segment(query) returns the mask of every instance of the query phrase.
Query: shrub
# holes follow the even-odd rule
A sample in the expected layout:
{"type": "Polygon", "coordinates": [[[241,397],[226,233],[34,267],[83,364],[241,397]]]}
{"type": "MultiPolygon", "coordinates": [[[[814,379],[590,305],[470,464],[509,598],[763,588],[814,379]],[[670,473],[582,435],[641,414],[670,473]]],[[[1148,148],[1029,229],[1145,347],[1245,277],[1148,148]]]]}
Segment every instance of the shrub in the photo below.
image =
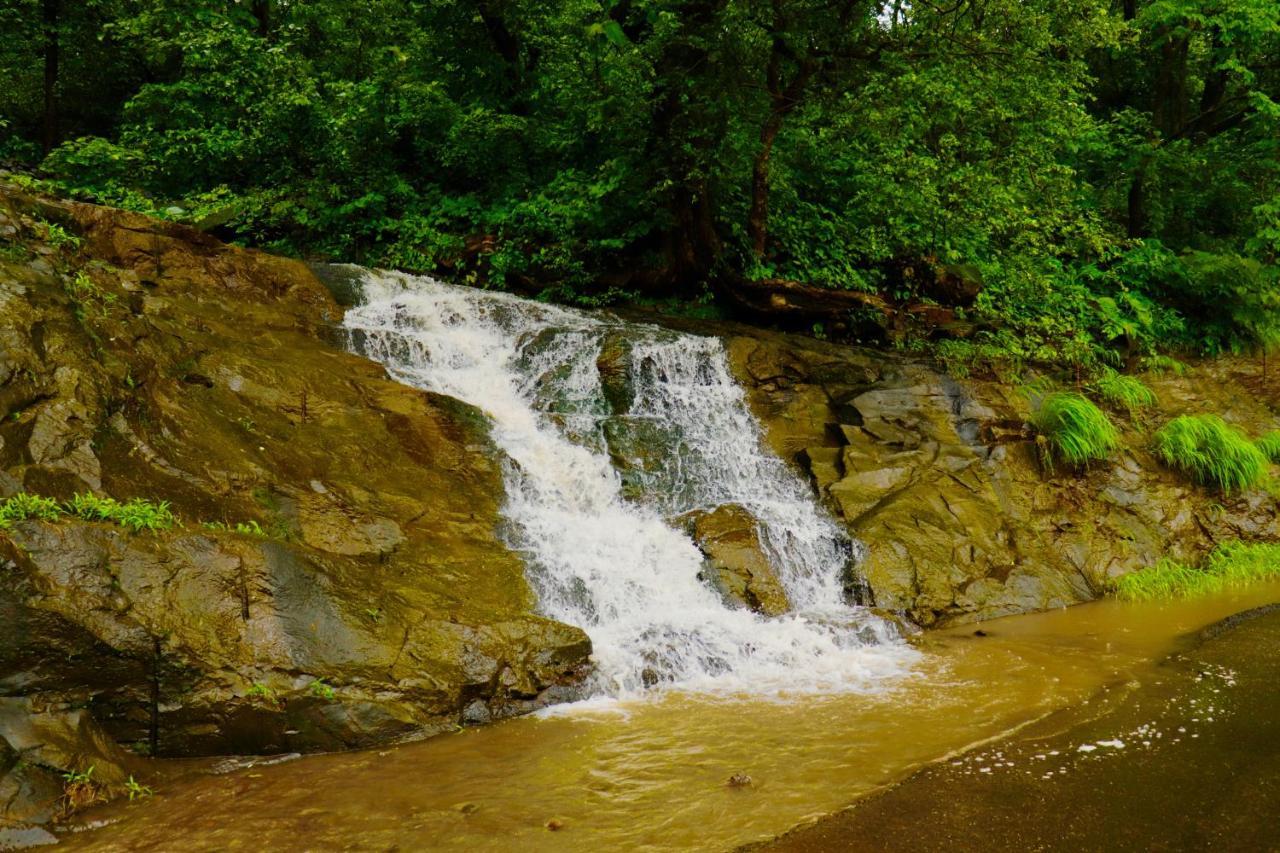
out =
{"type": "Polygon", "coordinates": [[[1093,384],[1093,388],[1101,399],[1113,408],[1125,410],[1131,417],[1140,409],[1150,407],[1156,403],[1156,397],[1153,391],[1137,378],[1119,373],[1109,367],[1093,384]]]}
{"type": "Polygon", "coordinates": [[[1207,556],[1198,569],[1168,558],[1162,559],[1153,567],[1121,576],[1111,582],[1111,590],[1120,600],[1147,601],[1210,594],[1230,587],[1273,578],[1280,578],[1280,543],[1245,543],[1237,541],[1222,544],[1207,556]]]}
{"type": "Polygon", "coordinates": [[[1050,465],[1057,459],[1074,466],[1086,465],[1089,461],[1105,459],[1119,444],[1119,433],[1106,414],[1087,398],[1072,392],[1056,392],[1044,398],[1032,418],[1032,424],[1045,439],[1045,462],[1050,465]]]}
{"type": "Polygon", "coordinates": [[[0,528],[7,528],[15,522],[30,519],[49,521],[57,520],[61,512],[58,503],[53,499],[25,493],[19,493],[0,503],[0,528]]]}
{"type": "Polygon", "coordinates": [[[1280,429],[1269,433],[1257,440],[1256,445],[1263,455],[1273,462],[1280,462],[1280,429]]]}
{"type": "Polygon", "coordinates": [[[1155,434],[1155,452],[1165,464],[1189,474],[1198,483],[1228,492],[1253,486],[1263,479],[1267,470],[1267,457],[1241,431],[1227,424],[1215,414],[1176,417],[1155,434]]]}

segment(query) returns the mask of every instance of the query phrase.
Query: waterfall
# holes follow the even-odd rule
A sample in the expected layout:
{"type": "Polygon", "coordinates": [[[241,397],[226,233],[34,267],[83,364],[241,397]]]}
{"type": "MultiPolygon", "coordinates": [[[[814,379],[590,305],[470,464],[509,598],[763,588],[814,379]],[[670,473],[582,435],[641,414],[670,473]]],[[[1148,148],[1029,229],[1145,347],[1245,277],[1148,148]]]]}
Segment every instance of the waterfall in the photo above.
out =
{"type": "Polygon", "coordinates": [[[493,439],[503,453],[507,542],[523,556],[542,614],[584,628],[593,640],[596,693],[625,697],[657,683],[682,689],[756,694],[861,690],[902,672],[915,655],[880,617],[843,602],[842,575],[855,547],[819,506],[800,477],[767,451],[719,341],[408,275],[364,270],[361,303],[348,310],[344,322],[352,349],[382,363],[397,381],[461,399],[483,410],[491,418],[493,439]],[[771,619],[728,605],[699,577],[704,555],[673,517],[730,503],[742,505],[758,520],[761,541],[792,605],[792,611],[771,619]],[[629,470],[618,470],[619,435],[647,456],[629,470]]]}

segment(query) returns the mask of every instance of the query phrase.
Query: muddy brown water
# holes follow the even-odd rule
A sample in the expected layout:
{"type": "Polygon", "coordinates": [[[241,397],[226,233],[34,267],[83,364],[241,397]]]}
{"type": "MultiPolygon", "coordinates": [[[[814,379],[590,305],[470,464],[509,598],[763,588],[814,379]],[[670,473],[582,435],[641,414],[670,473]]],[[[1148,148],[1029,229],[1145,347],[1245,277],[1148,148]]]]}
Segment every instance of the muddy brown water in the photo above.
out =
{"type": "MultiPolygon", "coordinates": [[[[924,655],[913,673],[885,692],[780,701],[670,694],[654,700],[574,706],[552,717],[517,719],[393,748],[309,757],[215,774],[204,771],[156,781],[157,795],[133,803],[119,802],[84,814],[78,831],[64,835],[64,849],[120,850],[445,850],[598,851],[723,850],[769,838],[838,810],[927,766],[971,772],[959,779],[973,786],[1019,764],[982,771],[971,762],[999,738],[1055,725],[1066,708],[1086,715],[1169,680],[1169,665],[1160,663],[1206,625],[1248,608],[1280,601],[1280,585],[1262,585],[1206,599],[1142,605],[1107,601],[930,633],[918,641],[924,655]],[[734,773],[751,777],[749,786],[727,785],[734,773]]],[[[976,827],[983,809],[1007,807],[992,800],[973,813],[976,827]]],[[[1053,776],[1036,780],[1029,790],[1049,789],[1053,776]]],[[[1122,820],[1125,814],[1105,813],[1098,820],[1122,820]]],[[[1080,758],[1117,749],[1098,746],[1080,758]]]]}
{"type": "Polygon", "coordinates": [[[929,767],[905,782],[812,826],[797,829],[775,842],[749,848],[759,853],[828,853],[881,850],[1024,851],[1273,851],[1280,850],[1280,609],[1268,608],[1168,660],[1141,685],[1123,685],[1092,701],[1093,708],[1072,708],[995,745],[929,767]]]}

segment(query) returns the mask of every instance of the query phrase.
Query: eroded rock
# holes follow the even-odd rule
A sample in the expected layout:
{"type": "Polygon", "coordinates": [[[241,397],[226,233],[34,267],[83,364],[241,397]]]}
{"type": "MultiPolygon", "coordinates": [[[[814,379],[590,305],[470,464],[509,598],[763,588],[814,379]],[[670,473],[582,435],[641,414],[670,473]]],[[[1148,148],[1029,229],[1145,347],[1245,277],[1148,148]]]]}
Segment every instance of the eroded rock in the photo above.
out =
{"type": "Polygon", "coordinates": [[[790,609],[785,591],[760,540],[757,522],[746,509],[735,504],[725,504],[710,512],[695,512],[684,518],[694,538],[706,557],[706,566],[701,576],[732,605],[744,607],[767,616],[778,616],[790,609]]]}

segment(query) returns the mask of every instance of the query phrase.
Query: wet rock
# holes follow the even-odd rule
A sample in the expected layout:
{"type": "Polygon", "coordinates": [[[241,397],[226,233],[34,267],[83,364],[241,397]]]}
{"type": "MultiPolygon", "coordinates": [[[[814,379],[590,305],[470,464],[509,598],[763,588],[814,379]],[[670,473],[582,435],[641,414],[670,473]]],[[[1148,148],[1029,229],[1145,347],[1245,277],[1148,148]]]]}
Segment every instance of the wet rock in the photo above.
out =
{"type": "Polygon", "coordinates": [[[778,616],[790,609],[785,591],[760,540],[757,522],[745,508],[734,504],[726,504],[710,512],[698,512],[685,519],[693,536],[708,560],[701,576],[729,602],[768,616],[778,616]]]}
{"type": "MultiPolygon", "coordinates": [[[[1148,434],[1124,423],[1126,452],[1081,476],[1055,476],[1041,467],[1027,422],[1027,402],[1005,384],[954,379],[923,362],[764,331],[729,338],[726,350],[771,446],[785,458],[796,459],[829,509],[868,550],[852,578],[865,577],[877,606],[903,613],[921,625],[940,625],[1063,606],[1097,597],[1112,578],[1153,564],[1163,556],[1193,559],[1222,538],[1280,539],[1276,502],[1261,489],[1225,500],[1184,482],[1150,455],[1148,434]]],[[[1277,427],[1269,406],[1279,402],[1258,397],[1255,366],[1225,359],[1202,365],[1186,377],[1143,377],[1155,387],[1163,409],[1155,419],[1193,411],[1220,411],[1256,435],[1277,427]]]]}
{"type": "Polygon", "coordinates": [[[744,787],[751,786],[753,782],[752,778],[748,775],[744,773],[735,773],[729,777],[726,783],[727,787],[744,787]]]}
{"type": "Polygon", "coordinates": [[[333,346],[341,308],[311,270],[294,261],[231,248],[192,229],[110,209],[37,199],[0,184],[0,213],[21,226],[22,239],[41,248],[34,216],[63,222],[83,243],[48,253],[39,268],[0,260],[0,498],[22,489],[64,499],[76,491],[169,502],[186,527],[142,535],[68,518],[55,524],[25,523],[0,533],[0,696],[25,696],[51,707],[72,703],[87,710],[113,738],[164,754],[300,751],[370,744],[454,727],[464,716],[520,714],[569,691],[584,671],[591,647],[583,631],[539,617],[520,562],[499,537],[502,473],[484,416],[469,405],[390,382],[383,368],[333,346]],[[62,281],[86,269],[108,299],[77,306],[62,281]]]}

